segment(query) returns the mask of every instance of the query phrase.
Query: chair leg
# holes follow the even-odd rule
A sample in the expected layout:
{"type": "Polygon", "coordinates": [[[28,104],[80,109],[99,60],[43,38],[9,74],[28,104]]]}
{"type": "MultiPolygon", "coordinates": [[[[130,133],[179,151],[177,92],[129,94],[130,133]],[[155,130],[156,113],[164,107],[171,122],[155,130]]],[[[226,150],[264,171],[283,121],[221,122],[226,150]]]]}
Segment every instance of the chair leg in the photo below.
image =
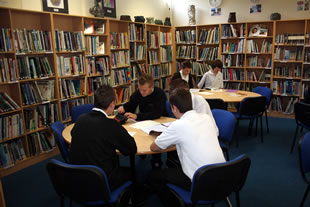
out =
{"type": "Polygon", "coordinates": [[[303,197],[302,201],[301,202],[300,207],[303,207],[305,201],[310,189],[310,185],[308,185],[303,197]]]}
{"type": "Polygon", "coordinates": [[[238,191],[234,194],[236,194],[236,206],[239,207],[240,207],[240,201],[239,192],[238,191]]]}
{"type": "Polygon", "coordinates": [[[261,132],[261,143],[263,143],[263,125],[262,116],[260,116],[260,124],[261,130],[260,128],[261,132]]]}
{"type": "Polygon", "coordinates": [[[255,136],[257,136],[258,132],[258,117],[256,117],[256,127],[255,136]]]}
{"type": "Polygon", "coordinates": [[[228,198],[227,196],[225,200],[229,207],[232,207],[232,205],[229,199],[229,196],[228,198]]]}
{"type": "Polygon", "coordinates": [[[265,109],[265,116],[267,129],[267,133],[269,133],[269,127],[268,120],[267,109],[265,109]]]}
{"type": "Polygon", "coordinates": [[[293,151],[297,136],[299,128],[299,125],[297,125],[296,128],[293,140],[291,147],[290,153],[294,152],[293,151]]]}

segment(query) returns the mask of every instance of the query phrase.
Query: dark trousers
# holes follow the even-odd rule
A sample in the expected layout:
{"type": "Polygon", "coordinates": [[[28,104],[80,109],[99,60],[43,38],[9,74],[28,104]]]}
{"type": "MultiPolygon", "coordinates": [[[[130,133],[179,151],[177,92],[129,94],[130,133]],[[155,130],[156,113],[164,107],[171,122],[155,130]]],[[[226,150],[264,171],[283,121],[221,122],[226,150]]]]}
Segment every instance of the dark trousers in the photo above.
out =
{"type": "Polygon", "coordinates": [[[160,199],[165,206],[176,206],[177,201],[175,197],[170,191],[166,185],[168,183],[176,185],[181,187],[189,191],[190,191],[191,185],[191,181],[183,172],[181,167],[176,167],[174,168],[170,168],[156,169],[152,170],[147,178],[147,183],[152,190],[153,190],[159,195],[160,199]]]}
{"type": "Polygon", "coordinates": [[[110,174],[108,178],[110,189],[112,191],[113,191],[117,188],[123,184],[127,181],[132,179],[131,170],[129,167],[120,167],[115,169],[110,173],[110,174]]]}

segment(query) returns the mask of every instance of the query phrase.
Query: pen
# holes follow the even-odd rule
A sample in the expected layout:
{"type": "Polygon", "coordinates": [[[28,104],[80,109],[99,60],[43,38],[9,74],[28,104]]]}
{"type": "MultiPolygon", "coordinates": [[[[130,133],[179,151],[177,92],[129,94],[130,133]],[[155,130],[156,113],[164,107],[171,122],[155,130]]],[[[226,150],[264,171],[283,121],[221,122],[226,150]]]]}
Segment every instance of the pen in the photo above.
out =
{"type": "Polygon", "coordinates": [[[167,127],[169,127],[163,124],[161,124],[162,126],[167,127]]]}

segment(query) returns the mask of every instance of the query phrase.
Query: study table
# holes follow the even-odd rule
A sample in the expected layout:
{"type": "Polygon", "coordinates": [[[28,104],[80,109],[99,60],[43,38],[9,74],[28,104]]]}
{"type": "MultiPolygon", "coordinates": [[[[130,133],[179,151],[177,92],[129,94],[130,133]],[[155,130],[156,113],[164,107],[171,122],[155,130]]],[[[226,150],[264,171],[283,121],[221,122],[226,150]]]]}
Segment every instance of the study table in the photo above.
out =
{"type": "Polygon", "coordinates": [[[221,99],[226,103],[237,103],[241,102],[244,98],[251,97],[256,97],[261,96],[260,94],[248,91],[235,90],[227,89],[206,90],[203,89],[192,89],[191,91],[196,94],[203,96],[206,99],[221,99]]]}

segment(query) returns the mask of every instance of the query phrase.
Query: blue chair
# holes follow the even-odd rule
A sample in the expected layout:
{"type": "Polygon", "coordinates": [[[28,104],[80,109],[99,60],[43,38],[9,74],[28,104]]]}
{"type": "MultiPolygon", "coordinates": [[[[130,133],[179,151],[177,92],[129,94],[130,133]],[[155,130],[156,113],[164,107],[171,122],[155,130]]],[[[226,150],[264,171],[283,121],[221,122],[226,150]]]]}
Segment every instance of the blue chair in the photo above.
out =
{"type": "Polygon", "coordinates": [[[271,102],[271,101],[273,94],[271,89],[266,87],[264,87],[258,86],[254,88],[253,92],[254,92],[266,97],[266,103],[265,114],[267,130],[267,133],[269,133],[269,132],[268,116],[267,113],[268,109],[271,102]]]}
{"type": "Polygon", "coordinates": [[[296,124],[296,128],[294,138],[292,143],[290,152],[292,153],[294,148],[299,129],[300,129],[300,133],[305,127],[305,129],[310,130],[310,104],[309,104],[302,102],[296,102],[294,106],[294,111],[296,124]]]}
{"type": "Polygon", "coordinates": [[[166,110],[168,113],[169,117],[174,118],[175,118],[174,114],[173,114],[171,106],[169,100],[166,100],[166,110]]]}
{"type": "MultiPolygon", "coordinates": [[[[266,97],[264,96],[260,96],[258,97],[248,97],[243,99],[240,103],[239,109],[238,112],[234,112],[233,114],[234,114],[237,120],[237,128],[236,132],[238,131],[239,125],[239,121],[242,120],[246,119],[250,120],[249,134],[252,129],[253,123],[255,119],[260,118],[261,134],[261,141],[263,144],[263,131],[262,120],[262,116],[265,110],[266,102],[266,97]]],[[[236,139],[237,147],[239,142],[238,137],[238,133],[236,133],[236,139]]],[[[258,120],[256,123],[256,136],[257,134],[257,130],[258,120]]]]}
{"type": "Polygon", "coordinates": [[[65,141],[62,135],[62,133],[64,129],[64,124],[59,121],[55,121],[51,126],[51,128],[54,133],[55,140],[58,147],[61,153],[62,157],[66,163],[69,163],[69,147],[67,143],[65,141]]]}
{"type": "Polygon", "coordinates": [[[72,117],[72,122],[75,123],[79,116],[83,114],[85,114],[91,112],[94,107],[94,104],[84,104],[77,106],[73,108],[72,107],[71,119],[72,117]]]}
{"type": "Polygon", "coordinates": [[[306,175],[310,172],[310,132],[309,132],[304,135],[304,137],[300,140],[299,145],[299,158],[300,168],[301,174],[303,179],[306,183],[308,185],[301,202],[300,207],[302,207],[304,204],[306,198],[310,190],[310,183],[309,176],[306,175]]]}
{"type": "Polygon", "coordinates": [[[52,159],[47,164],[47,168],[48,174],[55,190],[61,199],[61,206],[63,207],[65,198],[66,197],[70,198],[71,201],[74,201],[80,204],[89,206],[94,205],[119,204],[121,198],[126,192],[130,192],[130,194],[126,194],[131,196],[131,181],[127,181],[115,190],[111,192],[105,172],[100,168],[96,166],[92,165],[75,165],[64,163],[58,160],[52,159]]]}
{"type": "Polygon", "coordinates": [[[236,198],[237,206],[240,206],[240,202],[239,193],[245,183],[251,162],[250,158],[246,155],[242,155],[232,160],[224,163],[206,165],[199,168],[195,173],[193,177],[192,182],[191,190],[188,191],[178,186],[171,184],[167,184],[173,194],[177,197],[179,201],[182,206],[189,205],[195,206],[196,205],[208,205],[217,203],[218,201],[225,200],[228,204],[229,202],[227,197],[233,192],[237,193],[236,194],[236,198]]]}
{"type": "Polygon", "coordinates": [[[230,112],[225,110],[219,109],[213,109],[212,112],[214,119],[219,130],[219,136],[218,136],[220,144],[221,147],[226,154],[227,161],[228,160],[229,160],[228,148],[230,143],[232,142],[233,137],[235,130],[235,123],[236,121],[234,115],[230,112]]]}

